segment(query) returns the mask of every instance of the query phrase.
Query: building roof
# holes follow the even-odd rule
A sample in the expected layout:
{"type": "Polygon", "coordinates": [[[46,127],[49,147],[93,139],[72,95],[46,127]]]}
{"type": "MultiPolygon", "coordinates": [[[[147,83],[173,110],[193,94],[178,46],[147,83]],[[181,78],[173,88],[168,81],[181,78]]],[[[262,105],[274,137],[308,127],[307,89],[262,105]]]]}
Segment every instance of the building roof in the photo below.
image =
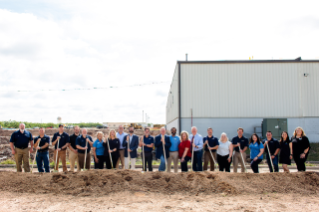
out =
{"type": "Polygon", "coordinates": [[[225,60],[207,61],[177,61],[178,64],[209,64],[220,63],[224,64],[231,63],[299,63],[312,62],[318,62],[319,64],[319,60],[302,60],[301,58],[297,58],[294,60],[225,60]]]}

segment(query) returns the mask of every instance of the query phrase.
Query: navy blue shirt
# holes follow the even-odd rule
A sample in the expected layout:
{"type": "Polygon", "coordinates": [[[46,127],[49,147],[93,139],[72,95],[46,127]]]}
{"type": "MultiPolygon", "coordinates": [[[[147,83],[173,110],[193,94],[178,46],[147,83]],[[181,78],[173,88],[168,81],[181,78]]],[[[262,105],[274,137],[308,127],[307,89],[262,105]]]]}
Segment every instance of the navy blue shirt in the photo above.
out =
{"type": "MultiPolygon", "coordinates": [[[[273,138],[268,142],[269,150],[271,155],[275,155],[274,154],[279,147],[280,149],[280,146],[279,141],[273,138]]],[[[266,157],[269,157],[268,149],[267,148],[267,144],[264,151],[264,152],[266,155],[266,157]]],[[[264,144],[267,140],[266,138],[262,143],[264,144]]]]}
{"type": "MultiPolygon", "coordinates": [[[[60,135],[58,131],[57,133],[54,134],[52,140],[53,143],[57,138],[59,135],[60,137],[59,146],[58,148],[62,148],[65,144],[70,143],[70,138],[68,134],[64,132],[60,135]]],[[[56,142],[55,147],[55,149],[57,149],[58,142],[56,142]]]]}
{"type": "MultiPolygon", "coordinates": [[[[39,143],[39,147],[41,147],[45,145],[46,143],[50,144],[50,137],[46,135],[45,134],[42,138],[39,136],[38,136],[34,138],[34,142],[35,144],[40,137],[41,139],[41,141],[39,143]]],[[[48,145],[46,148],[40,150],[39,148],[38,152],[44,152],[48,151],[49,147],[48,145]]]]}
{"type": "MultiPolygon", "coordinates": [[[[205,151],[210,151],[208,150],[208,146],[209,144],[209,147],[211,147],[211,148],[216,146],[219,145],[218,138],[214,137],[215,136],[209,137],[207,136],[203,138],[203,143],[207,142],[205,141],[208,140],[208,144],[208,145],[206,145],[205,147],[205,151]]],[[[215,150],[211,150],[211,152],[216,152],[216,148],[215,150]]]]}
{"type": "Polygon", "coordinates": [[[31,133],[28,131],[24,130],[24,133],[21,133],[19,129],[18,131],[15,131],[11,136],[10,142],[14,143],[14,146],[18,148],[23,149],[27,148],[30,141],[33,141],[33,137],[31,133]]]}
{"type": "Polygon", "coordinates": [[[76,139],[80,134],[77,136],[74,134],[70,136],[70,144],[72,147],[72,148],[76,150],[77,149],[76,146],[75,141],[76,143],[76,139]]]}
{"type": "MultiPolygon", "coordinates": [[[[232,144],[235,145],[239,143],[240,143],[240,147],[242,151],[245,147],[248,147],[248,139],[243,136],[240,138],[237,136],[232,139],[232,144]]],[[[239,147],[235,147],[234,150],[237,152],[239,152],[239,147]]]]}
{"type": "MultiPolygon", "coordinates": [[[[81,135],[77,137],[76,141],[76,145],[78,145],[82,147],[85,147],[86,143],[86,139],[87,137],[91,142],[93,141],[91,137],[92,136],[86,135],[86,137],[85,139],[82,135],[81,135]]],[[[91,147],[88,141],[87,143],[87,148],[88,146],[87,153],[89,153],[91,149],[91,147]]],[[[85,150],[82,150],[78,149],[78,153],[85,153],[85,150]]]]}
{"type": "MultiPolygon", "coordinates": [[[[146,145],[153,144],[154,144],[154,138],[152,136],[148,136],[147,139],[144,135],[143,140],[143,141],[146,145]]],[[[145,146],[144,147],[144,151],[147,152],[152,152],[153,148],[152,148],[145,146]]]]}

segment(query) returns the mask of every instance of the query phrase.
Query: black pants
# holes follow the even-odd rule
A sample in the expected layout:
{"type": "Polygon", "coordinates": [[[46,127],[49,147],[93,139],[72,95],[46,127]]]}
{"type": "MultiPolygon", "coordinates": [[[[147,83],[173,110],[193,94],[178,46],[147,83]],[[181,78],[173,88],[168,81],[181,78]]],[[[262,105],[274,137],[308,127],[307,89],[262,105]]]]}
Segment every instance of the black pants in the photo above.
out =
{"type": "Polygon", "coordinates": [[[259,173],[258,164],[263,160],[261,159],[257,159],[255,162],[252,158],[251,161],[251,165],[250,163],[251,169],[252,169],[254,173],[259,173]]]}
{"type": "MultiPolygon", "coordinates": [[[[148,166],[148,171],[153,171],[152,164],[152,152],[145,152],[145,164],[143,164],[143,170],[145,171],[147,170],[146,166],[147,168],[148,166]]],[[[142,154],[142,161],[143,159],[143,152],[142,154]]]]}
{"type": "Polygon", "coordinates": [[[105,158],[104,160],[104,155],[98,156],[100,155],[97,155],[98,161],[97,163],[94,158],[94,168],[97,169],[103,169],[104,167],[104,162],[105,158]]]}
{"type": "Polygon", "coordinates": [[[181,162],[181,168],[182,172],[187,172],[188,170],[187,162],[188,164],[188,162],[191,158],[187,156],[184,158],[184,162],[181,162]]]}
{"type": "Polygon", "coordinates": [[[306,158],[301,159],[299,154],[297,155],[293,155],[294,160],[296,164],[298,171],[306,171],[306,167],[305,164],[308,154],[304,157],[306,158]]]}
{"type": "Polygon", "coordinates": [[[230,172],[230,166],[231,162],[229,163],[228,161],[229,155],[223,156],[217,154],[217,160],[219,167],[219,171],[223,171],[225,170],[226,172],[230,172]]]}
{"type": "MultiPolygon", "coordinates": [[[[106,168],[108,169],[112,169],[110,158],[108,153],[104,155],[104,157],[106,164],[106,168]]],[[[114,153],[111,153],[112,163],[114,169],[116,166],[117,161],[119,157],[119,155],[114,153]]]]}

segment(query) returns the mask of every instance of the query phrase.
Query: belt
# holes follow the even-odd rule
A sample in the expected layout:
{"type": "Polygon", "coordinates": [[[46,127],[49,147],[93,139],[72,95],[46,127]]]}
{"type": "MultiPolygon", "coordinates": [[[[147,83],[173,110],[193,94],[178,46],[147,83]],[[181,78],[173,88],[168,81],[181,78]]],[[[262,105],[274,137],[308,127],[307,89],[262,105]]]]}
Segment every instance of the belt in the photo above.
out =
{"type": "Polygon", "coordinates": [[[169,151],[172,152],[179,152],[177,151],[169,151]]]}
{"type": "Polygon", "coordinates": [[[29,147],[18,147],[14,146],[19,149],[25,149],[29,147]]]}
{"type": "Polygon", "coordinates": [[[38,150],[38,152],[43,153],[44,152],[48,152],[48,149],[43,149],[45,150],[38,150]]]}

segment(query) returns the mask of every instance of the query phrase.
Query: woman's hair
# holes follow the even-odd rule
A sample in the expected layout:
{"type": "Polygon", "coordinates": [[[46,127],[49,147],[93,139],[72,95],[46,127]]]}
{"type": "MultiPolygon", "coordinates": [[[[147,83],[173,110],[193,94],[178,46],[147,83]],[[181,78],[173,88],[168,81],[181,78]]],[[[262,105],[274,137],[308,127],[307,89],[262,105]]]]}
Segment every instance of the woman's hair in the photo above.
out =
{"type": "Polygon", "coordinates": [[[250,138],[249,143],[249,144],[254,143],[253,136],[256,136],[257,140],[257,143],[260,144],[260,140],[259,136],[255,133],[253,133],[250,138]]]}
{"type": "Polygon", "coordinates": [[[225,135],[227,139],[227,142],[229,140],[226,133],[224,131],[223,134],[222,132],[219,140],[222,141],[222,136],[225,135]]]}
{"type": "Polygon", "coordinates": [[[114,139],[117,138],[116,133],[117,132],[113,129],[111,130],[110,130],[109,134],[109,138],[111,138],[111,133],[114,132],[114,139]]]}
{"type": "Polygon", "coordinates": [[[187,131],[182,131],[180,135],[182,141],[183,137],[183,134],[187,135],[186,136],[186,140],[189,140],[189,135],[187,131]]]}
{"type": "Polygon", "coordinates": [[[281,134],[280,143],[284,141],[283,136],[282,137],[283,133],[285,133],[287,134],[287,141],[289,141],[289,136],[287,131],[283,131],[281,134]]]}
{"type": "Polygon", "coordinates": [[[98,131],[97,134],[97,139],[99,135],[102,135],[102,139],[104,135],[105,134],[101,131],[98,131]]]}
{"type": "Polygon", "coordinates": [[[302,132],[301,136],[303,137],[306,136],[306,135],[302,127],[299,126],[294,130],[293,137],[296,137],[297,135],[297,131],[296,133],[297,129],[300,129],[302,132]]]}

